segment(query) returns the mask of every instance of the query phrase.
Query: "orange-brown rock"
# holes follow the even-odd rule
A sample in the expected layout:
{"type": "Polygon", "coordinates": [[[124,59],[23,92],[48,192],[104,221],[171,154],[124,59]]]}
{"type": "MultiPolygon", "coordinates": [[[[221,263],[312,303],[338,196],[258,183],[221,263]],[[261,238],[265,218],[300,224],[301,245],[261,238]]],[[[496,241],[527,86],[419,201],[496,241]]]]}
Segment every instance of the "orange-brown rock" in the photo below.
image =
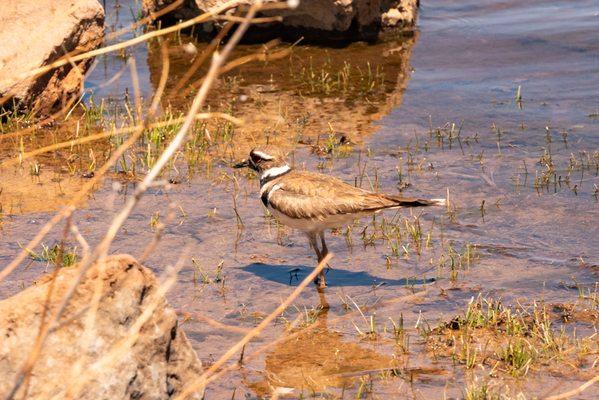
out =
{"type": "Polygon", "coordinates": [[[5,106],[14,104],[18,107],[29,111],[35,109],[39,115],[47,114],[59,108],[71,98],[81,93],[84,74],[91,63],[91,59],[84,60],[55,69],[37,76],[27,76],[27,72],[50,64],[67,53],[76,52],[83,52],[94,49],[101,44],[104,30],[104,11],[98,0],[19,0],[17,1],[3,1],[0,11],[0,96],[5,106]]]}
{"type": "MultiPolygon", "coordinates": [[[[52,329],[33,368],[30,380],[20,388],[15,398],[23,398],[26,389],[28,399],[64,398],[70,390],[71,399],[166,399],[177,395],[183,387],[201,372],[201,364],[178,325],[175,312],[167,306],[165,298],[158,296],[158,285],[154,274],[129,256],[111,256],[103,264],[97,263],[90,268],[77,288],[58,325],[52,329]],[[132,328],[145,310],[155,305],[150,317],[141,327],[140,333],[131,346],[119,347],[125,339],[133,337],[132,328]],[[101,292],[99,307],[94,324],[88,323],[88,314],[95,289],[101,292]],[[93,326],[93,330],[85,330],[86,326],[93,326]]],[[[79,271],[78,267],[62,268],[54,280],[47,278],[16,295],[0,302],[0,397],[4,398],[13,386],[18,372],[34,346],[47,303],[46,318],[54,313],[79,271]]]]}

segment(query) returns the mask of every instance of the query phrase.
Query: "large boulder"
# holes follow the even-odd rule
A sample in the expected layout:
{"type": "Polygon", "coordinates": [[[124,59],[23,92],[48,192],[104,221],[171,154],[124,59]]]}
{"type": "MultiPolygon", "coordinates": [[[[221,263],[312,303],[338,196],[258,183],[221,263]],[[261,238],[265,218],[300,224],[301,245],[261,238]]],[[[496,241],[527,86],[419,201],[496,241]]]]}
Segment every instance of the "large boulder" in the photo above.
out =
{"type": "MultiPolygon", "coordinates": [[[[70,398],[87,399],[166,399],[177,395],[185,384],[201,373],[201,364],[178,324],[175,312],[167,306],[165,299],[157,295],[158,284],[152,272],[138,263],[131,256],[111,256],[101,266],[98,262],[87,272],[66,309],[57,328],[50,333],[33,368],[26,395],[24,384],[15,397],[32,399],[65,398],[65,394],[83,381],[81,389],[70,398]],[[150,317],[142,326],[140,334],[131,347],[117,353],[113,361],[102,368],[95,368],[94,364],[115,349],[115,345],[130,337],[131,328],[149,305],[157,305],[150,317]],[[84,328],[94,293],[98,287],[102,294],[92,336],[84,328]],[[94,377],[87,374],[91,371],[97,372],[94,377]]],[[[47,279],[28,288],[16,295],[0,302],[0,397],[4,398],[14,383],[15,376],[34,347],[50,289],[51,295],[45,315],[52,315],[79,272],[77,267],[62,269],[55,279],[47,279]]]]}
{"type": "Polygon", "coordinates": [[[0,97],[5,106],[17,105],[17,107],[30,110],[35,109],[41,116],[58,109],[74,95],[78,95],[82,88],[83,76],[91,62],[91,58],[74,64],[68,64],[62,67],[37,76],[23,78],[23,74],[51,63],[71,51],[84,52],[98,47],[102,41],[104,29],[104,11],[98,0],[19,0],[17,1],[3,1],[0,10],[0,83],[0,97]]]}
{"type": "MultiPolygon", "coordinates": [[[[340,39],[367,39],[375,37],[381,29],[391,27],[400,27],[411,26],[415,21],[415,16],[419,1],[415,0],[300,0],[297,8],[293,9],[264,12],[265,15],[283,15],[283,22],[275,24],[260,25],[259,32],[268,34],[270,32],[275,35],[290,36],[304,35],[309,39],[317,39],[321,41],[340,39]]],[[[206,11],[213,7],[223,4],[226,0],[188,0],[179,8],[166,17],[167,21],[173,22],[190,18],[206,11]]],[[[175,0],[143,0],[143,9],[146,15],[159,10],[175,0]]],[[[207,30],[213,25],[208,25],[207,30]]]]}

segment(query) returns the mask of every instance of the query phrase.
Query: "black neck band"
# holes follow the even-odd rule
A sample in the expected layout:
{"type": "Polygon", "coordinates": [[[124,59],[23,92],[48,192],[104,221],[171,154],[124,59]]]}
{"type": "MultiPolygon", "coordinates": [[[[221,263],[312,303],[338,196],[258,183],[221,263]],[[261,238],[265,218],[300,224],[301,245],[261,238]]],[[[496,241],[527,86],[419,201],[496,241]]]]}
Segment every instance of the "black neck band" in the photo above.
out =
{"type": "Polygon", "coordinates": [[[290,167],[288,170],[284,172],[273,176],[269,176],[265,178],[261,178],[260,181],[261,186],[275,179],[285,175],[290,172],[291,172],[292,169],[290,167]]]}

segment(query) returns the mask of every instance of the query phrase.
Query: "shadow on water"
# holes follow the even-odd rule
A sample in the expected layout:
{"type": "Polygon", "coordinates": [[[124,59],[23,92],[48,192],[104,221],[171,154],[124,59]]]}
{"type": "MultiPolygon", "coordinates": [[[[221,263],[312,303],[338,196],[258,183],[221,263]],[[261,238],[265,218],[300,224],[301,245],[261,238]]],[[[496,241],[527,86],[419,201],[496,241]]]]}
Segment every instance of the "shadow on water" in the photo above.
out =
{"type": "MultiPolygon", "coordinates": [[[[411,278],[387,279],[375,276],[363,271],[357,272],[340,269],[327,269],[327,285],[336,287],[384,285],[393,286],[408,286],[429,284],[435,282],[435,278],[411,278]]],[[[266,280],[282,284],[291,285],[298,285],[313,269],[303,266],[281,265],[258,263],[253,263],[241,268],[242,270],[248,272],[266,280]]]]}

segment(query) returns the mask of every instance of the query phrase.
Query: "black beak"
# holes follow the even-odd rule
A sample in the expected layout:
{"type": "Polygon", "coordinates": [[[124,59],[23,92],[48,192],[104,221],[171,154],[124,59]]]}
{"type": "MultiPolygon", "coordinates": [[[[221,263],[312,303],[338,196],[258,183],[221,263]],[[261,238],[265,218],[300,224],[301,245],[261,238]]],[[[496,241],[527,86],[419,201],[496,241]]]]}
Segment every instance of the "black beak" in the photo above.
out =
{"type": "Polygon", "coordinates": [[[250,165],[248,160],[245,160],[241,162],[234,165],[233,168],[240,169],[238,168],[243,168],[251,166],[250,165]]]}

